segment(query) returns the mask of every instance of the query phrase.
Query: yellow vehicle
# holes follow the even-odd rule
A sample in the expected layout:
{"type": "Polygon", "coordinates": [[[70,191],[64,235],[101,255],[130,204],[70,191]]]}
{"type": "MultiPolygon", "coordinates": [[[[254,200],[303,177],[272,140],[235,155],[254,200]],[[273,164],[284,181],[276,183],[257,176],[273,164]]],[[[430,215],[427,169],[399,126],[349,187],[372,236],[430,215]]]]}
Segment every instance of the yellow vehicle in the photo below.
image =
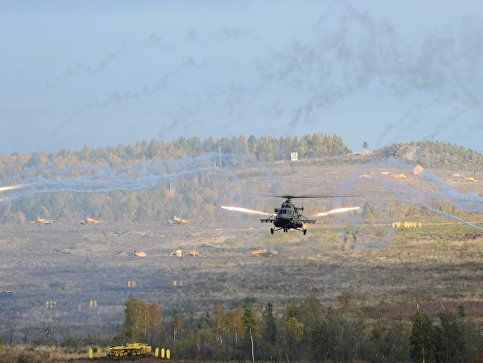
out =
{"type": "Polygon", "coordinates": [[[52,220],[48,220],[41,217],[36,217],[36,220],[32,221],[31,220],[31,224],[45,225],[49,225],[53,224],[54,221],[52,220]]]}
{"type": "Polygon", "coordinates": [[[267,257],[272,256],[278,254],[278,252],[274,250],[269,250],[265,248],[264,249],[256,250],[251,252],[251,255],[255,257],[262,256],[267,257]]]}
{"type": "Polygon", "coordinates": [[[168,222],[171,224],[188,224],[191,222],[188,219],[176,216],[175,216],[168,222]]]}
{"type": "Polygon", "coordinates": [[[118,346],[114,346],[110,347],[106,350],[107,356],[115,357],[128,356],[142,356],[151,355],[152,348],[150,345],[142,343],[126,343],[128,344],[118,346]]]}
{"type": "Polygon", "coordinates": [[[85,219],[80,220],[80,224],[84,225],[93,224],[91,225],[96,225],[102,223],[103,223],[103,221],[95,219],[90,217],[86,217],[85,219]]]}

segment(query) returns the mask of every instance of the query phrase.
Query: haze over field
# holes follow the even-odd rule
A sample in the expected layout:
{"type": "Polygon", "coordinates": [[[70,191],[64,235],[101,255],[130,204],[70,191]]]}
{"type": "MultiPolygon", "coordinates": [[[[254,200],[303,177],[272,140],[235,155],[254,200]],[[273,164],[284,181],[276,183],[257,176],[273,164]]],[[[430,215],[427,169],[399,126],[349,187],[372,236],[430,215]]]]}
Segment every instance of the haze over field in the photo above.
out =
{"type": "Polygon", "coordinates": [[[0,362],[83,362],[95,353],[99,361],[124,360],[158,361],[157,352],[182,361],[359,362],[483,362],[483,3],[474,1],[327,1],[115,0],[70,2],[54,1],[0,2],[0,362]]]}
{"type": "Polygon", "coordinates": [[[362,2],[324,1],[255,1],[205,2],[180,1],[94,2],[69,3],[50,1],[30,3],[16,2],[2,3],[0,14],[0,64],[2,83],[0,91],[0,152],[27,151],[53,151],[63,148],[112,145],[156,138],[171,140],[181,136],[280,135],[319,132],[339,134],[357,151],[364,140],[373,148],[396,142],[435,138],[482,150],[483,88],[483,4],[471,1],[374,1],[362,2]]]}

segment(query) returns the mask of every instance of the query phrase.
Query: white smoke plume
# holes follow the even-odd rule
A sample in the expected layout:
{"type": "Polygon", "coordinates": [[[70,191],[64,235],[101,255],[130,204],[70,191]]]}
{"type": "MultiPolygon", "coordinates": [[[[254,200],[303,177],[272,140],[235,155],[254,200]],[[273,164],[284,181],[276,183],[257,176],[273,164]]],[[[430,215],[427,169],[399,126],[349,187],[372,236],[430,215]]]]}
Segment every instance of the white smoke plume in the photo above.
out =
{"type": "Polygon", "coordinates": [[[345,213],[353,211],[357,211],[361,209],[360,207],[341,207],[343,208],[338,208],[330,210],[326,212],[321,212],[314,215],[314,217],[320,217],[333,215],[338,214],[345,213]]]}
{"type": "MultiPolygon", "coordinates": [[[[426,183],[421,188],[408,185],[408,181],[399,181],[381,177],[376,174],[370,178],[355,177],[350,179],[343,184],[342,189],[345,192],[353,188],[359,184],[364,184],[368,183],[380,187],[406,204],[423,207],[432,212],[441,215],[459,222],[479,231],[483,231],[483,228],[465,220],[460,217],[440,209],[435,205],[451,205],[463,212],[472,212],[483,213],[483,198],[475,192],[464,194],[457,192],[433,173],[427,169],[421,174],[415,177],[426,183]]],[[[380,163],[373,163],[364,166],[365,170],[377,167],[388,169],[395,169],[399,172],[408,172],[414,168],[414,165],[395,159],[390,159],[380,163]]],[[[368,193],[368,201],[376,202],[380,199],[380,195],[372,195],[368,193]]]]}
{"type": "MultiPolygon", "coordinates": [[[[30,168],[22,171],[11,178],[20,182],[15,185],[1,187],[3,202],[29,198],[48,193],[108,193],[116,191],[133,191],[152,188],[164,183],[198,174],[209,172],[228,172],[225,168],[220,167],[217,163],[221,155],[212,153],[205,156],[192,158],[188,157],[174,160],[158,160],[137,163],[126,166],[110,166],[106,164],[87,164],[80,168],[68,167],[64,169],[56,168],[53,164],[44,167],[30,168]],[[48,174],[48,178],[43,177],[42,174],[48,174]]],[[[224,154],[222,161],[233,160],[232,155],[224,154]]]]}
{"type": "Polygon", "coordinates": [[[272,213],[268,213],[250,209],[240,207],[226,206],[221,206],[221,208],[226,210],[239,212],[247,214],[261,215],[265,216],[269,216],[273,215],[272,213]]]}
{"type": "MultiPolygon", "coordinates": [[[[125,102],[138,102],[169,88],[172,80],[182,71],[202,71],[207,65],[214,64],[221,69],[253,68],[259,81],[249,85],[231,79],[223,86],[207,87],[204,94],[184,90],[189,100],[180,116],[174,111],[165,112],[176,126],[199,122],[194,115],[202,115],[207,108],[219,107],[229,123],[252,119],[254,111],[287,123],[287,130],[301,124],[319,122],[320,111],[329,108],[338,102],[373,85],[380,86],[396,97],[424,94],[423,100],[402,115],[394,115],[396,121],[390,121],[382,130],[379,140],[402,135],[416,123],[444,107],[439,126],[420,138],[435,138],[468,113],[483,115],[481,96],[483,77],[482,26],[468,21],[450,33],[436,30],[422,34],[414,41],[398,33],[387,19],[373,15],[360,7],[337,3],[326,10],[312,27],[312,33],[302,38],[295,36],[287,45],[276,47],[248,29],[224,27],[208,34],[192,29],[175,41],[153,33],[137,43],[120,47],[106,52],[105,56],[90,65],[80,61],[67,69],[54,83],[81,74],[95,74],[108,68],[117,58],[135,55],[148,50],[157,50],[173,53],[182,49],[183,57],[176,69],[163,76],[152,76],[158,80],[136,89],[117,90],[81,106],[52,131],[52,136],[88,112],[125,102]],[[200,60],[195,53],[190,53],[189,45],[209,47],[244,43],[253,44],[258,54],[254,64],[238,64],[232,60],[228,62],[212,58],[200,60]],[[273,97],[275,89],[291,89],[297,91],[299,102],[290,108],[281,105],[286,103],[283,98],[273,97]],[[228,94],[227,100],[219,101],[223,96],[228,94]]],[[[482,122],[480,117],[469,126],[469,130],[480,130],[482,122]]]]}
{"type": "Polygon", "coordinates": [[[0,187],[0,193],[6,192],[19,189],[22,188],[24,188],[28,185],[10,185],[6,186],[0,187]]]}
{"type": "Polygon", "coordinates": [[[163,160],[152,160],[119,165],[110,165],[106,163],[90,163],[62,168],[52,164],[43,166],[26,168],[5,180],[0,181],[2,196],[0,203],[22,199],[33,198],[40,195],[52,193],[74,193],[78,194],[107,193],[119,191],[135,191],[153,188],[171,181],[191,177],[195,175],[209,173],[222,173],[228,175],[232,190],[241,194],[239,178],[227,165],[254,165],[261,166],[269,180],[273,180],[273,175],[251,155],[210,152],[203,156],[163,160]]]}
{"type": "Polygon", "coordinates": [[[230,27],[221,27],[213,34],[201,34],[194,28],[183,35],[177,40],[169,39],[159,34],[153,33],[138,42],[128,45],[124,44],[114,49],[107,51],[106,54],[95,62],[90,63],[80,60],[67,67],[63,72],[53,79],[48,82],[48,86],[52,87],[71,78],[85,74],[95,75],[106,70],[118,59],[131,56],[136,55],[142,52],[154,50],[166,54],[170,54],[183,48],[190,44],[203,44],[218,43],[225,44],[231,42],[247,41],[257,43],[267,49],[273,50],[267,43],[247,29],[230,27]]]}
{"type": "MultiPolygon", "coordinates": [[[[92,63],[88,63],[84,61],[78,61],[68,67],[59,75],[47,83],[50,88],[69,79],[84,74],[96,74],[108,69],[111,64],[118,59],[126,56],[135,55],[141,52],[152,49],[165,52],[171,52],[179,48],[179,44],[154,33],[137,43],[130,45],[123,45],[117,48],[107,52],[107,54],[96,62],[92,63]]],[[[187,34],[186,39],[191,39],[187,34]]]]}
{"type": "Polygon", "coordinates": [[[408,131],[409,123],[416,121],[424,121],[424,112],[434,113],[444,107],[446,113],[437,129],[424,137],[433,138],[438,136],[468,112],[476,112],[480,117],[469,127],[476,128],[481,125],[483,110],[481,99],[481,87],[483,83],[482,50],[483,29],[480,24],[468,22],[451,32],[429,32],[422,34],[419,40],[410,40],[397,33],[388,20],[374,16],[356,6],[332,6],[315,26],[312,36],[301,39],[294,38],[291,44],[258,66],[262,82],[298,90],[302,96],[299,106],[294,109],[291,118],[291,125],[317,122],[320,111],[370,86],[379,85],[395,96],[408,96],[412,94],[424,94],[424,107],[416,107],[396,123],[389,123],[382,133],[380,140],[391,134],[397,136],[408,131]]]}

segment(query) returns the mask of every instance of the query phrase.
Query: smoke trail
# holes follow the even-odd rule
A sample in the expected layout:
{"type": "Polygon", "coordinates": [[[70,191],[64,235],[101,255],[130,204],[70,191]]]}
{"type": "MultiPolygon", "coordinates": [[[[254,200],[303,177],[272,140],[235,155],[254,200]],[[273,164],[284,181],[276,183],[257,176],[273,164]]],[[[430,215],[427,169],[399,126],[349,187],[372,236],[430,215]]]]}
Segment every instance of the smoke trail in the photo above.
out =
{"type": "Polygon", "coordinates": [[[118,191],[134,191],[157,187],[159,184],[210,171],[223,171],[223,169],[216,167],[201,167],[175,173],[128,179],[96,180],[69,179],[63,180],[45,180],[35,183],[31,183],[27,190],[17,193],[13,193],[6,196],[2,201],[10,201],[29,198],[48,193],[83,193],[87,194],[96,193],[108,193],[118,191]]]}
{"type": "MultiPolygon", "coordinates": [[[[434,137],[445,130],[467,110],[483,113],[479,103],[482,74],[481,30],[479,25],[466,22],[459,31],[439,33],[428,33],[415,43],[405,39],[393,29],[391,23],[356,7],[342,5],[329,7],[313,27],[313,33],[294,40],[286,46],[276,49],[250,30],[234,28],[222,28],[214,33],[202,34],[194,28],[175,42],[154,33],[138,43],[119,47],[110,51],[97,61],[90,64],[78,62],[64,72],[55,83],[80,74],[95,74],[109,68],[116,59],[150,49],[157,49],[169,51],[177,50],[187,44],[210,46],[218,44],[249,42],[265,53],[253,63],[259,83],[256,87],[245,87],[238,85],[227,87],[232,96],[223,105],[229,114],[227,119],[240,122],[254,117],[246,113],[249,107],[240,107],[241,100],[248,99],[249,106],[256,107],[263,112],[265,107],[271,110],[263,113],[270,117],[281,119],[282,113],[289,112],[288,122],[277,127],[292,131],[294,125],[319,122],[319,112],[363,89],[373,85],[380,86],[395,96],[415,95],[422,99],[432,99],[422,108],[435,110],[438,104],[450,103],[455,105],[436,132],[421,136],[434,137]],[[267,97],[260,97],[260,92],[275,89],[294,89],[298,96],[292,109],[286,109],[284,98],[275,99],[273,107],[267,97]]],[[[169,86],[162,78],[137,89],[118,90],[80,106],[52,131],[53,135],[88,112],[121,102],[130,101],[138,102],[165,89],[169,86]]],[[[392,135],[399,135],[412,128],[407,123],[419,117],[421,113],[410,113],[410,120],[390,124],[383,132],[379,140],[392,135]]],[[[213,107],[215,96],[200,104],[213,107]]],[[[195,115],[200,115],[195,106],[185,106],[195,115]]],[[[480,124],[478,120],[469,127],[477,131],[480,124]]],[[[196,56],[192,54],[185,63],[189,64],[196,56]]]]}
{"type": "Polygon", "coordinates": [[[0,187],[0,193],[4,192],[18,189],[27,187],[27,185],[12,185],[8,186],[0,187]]]}
{"type": "Polygon", "coordinates": [[[314,215],[314,217],[320,217],[332,215],[349,212],[350,211],[355,211],[360,210],[360,207],[346,207],[342,208],[338,208],[330,210],[326,212],[321,212],[314,215]]]}
{"type": "MultiPolygon", "coordinates": [[[[403,96],[424,93],[430,101],[424,107],[426,111],[434,111],[444,105],[450,105],[437,131],[423,136],[434,137],[445,131],[466,112],[471,111],[483,114],[480,100],[482,75],[481,25],[466,22],[463,27],[454,31],[455,36],[449,36],[448,32],[423,34],[420,41],[408,41],[397,34],[389,22],[371,15],[366,11],[350,6],[337,6],[331,8],[314,27],[314,34],[295,41],[274,57],[259,65],[260,78],[267,83],[278,83],[280,87],[291,87],[305,96],[293,110],[290,123],[293,127],[303,122],[314,123],[320,119],[318,112],[355,93],[374,84],[379,85],[395,96],[403,96]]],[[[397,129],[390,123],[383,132],[380,140],[393,133],[406,132],[409,128],[407,124],[412,118],[399,123],[397,129]]],[[[478,127],[478,121],[471,126],[478,127]]],[[[417,107],[419,115],[422,107],[417,107]]]]}
{"type": "MultiPolygon", "coordinates": [[[[84,74],[96,74],[104,71],[109,68],[110,65],[119,58],[135,54],[150,49],[154,49],[164,51],[173,51],[179,48],[179,45],[169,40],[164,39],[162,36],[153,33],[143,40],[130,46],[124,45],[116,49],[110,51],[102,58],[97,62],[91,64],[81,61],[79,61],[70,66],[59,75],[46,83],[50,88],[73,77],[84,74]]],[[[190,39],[187,35],[185,39],[190,39]]]]}
{"type": "Polygon", "coordinates": [[[113,92],[103,99],[99,99],[83,105],[73,112],[71,116],[57,125],[51,132],[51,136],[55,135],[64,128],[71,124],[79,117],[92,110],[101,108],[105,108],[111,105],[127,101],[140,101],[159,92],[167,86],[169,78],[179,73],[184,67],[177,67],[175,70],[165,73],[159,80],[136,91],[113,92]]]}
{"type": "MultiPolygon", "coordinates": [[[[71,114],[72,115],[60,123],[51,131],[51,135],[54,135],[73,122],[79,117],[92,110],[101,108],[105,108],[113,104],[129,101],[141,101],[147,97],[153,96],[167,87],[169,79],[179,74],[180,72],[192,69],[198,70],[211,64],[217,64],[218,67],[235,67],[233,63],[220,62],[220,60],[206,60],[196,61],[194,57],[188,56],[172,71],[168,72],[157,81],[141,88],[135,91],[116,91],[109,94],[103,99],[98,99],[81,106],[71,114]]],[[[79,63],[71,69],[67,70],[63,75],[50,82],[51,86],[73,76],[86,72],[92,74],[97,73],[105,69],[117,58],[125,55],[138,53],[143,50],[153,48],[167,50],[171,51],[180,48],[176,43],[167,42],[161,37],[155,34],[151,34],[148,39],[132,47],[123,47],[117,50],[111,52],[103,59],[94,65],[88,65],[84,63],[79,63]]],[[[225,42],[247,40],[259,45],[273,53],[276,53],[266,42],[246,29],[230,28],[225,27],[218,30],[214,36],[201,39],[198,33],[193,30],[188,33],[181,42],[181,44],[190,42],[198,44],[202,41],[227,43],[225,42]]],[[[240,89],[232,85],[229,91],[235,97],[240,98],[240,89]]]]}
{"type": "MultiPolygon", "coordinates": [[[[12,201],[20,199],[31,198],[42,194],[63,192],[72,193],[107,193],[117,191],[135,191],[155,187],[160,184],[202,173],[215,171],[228,172],[225,168],[217,166],[219,155],[212,153],[204,156],[192,158],[187,157],[175,160],[143,162],[125,167],[111,167],[105,164],[97,164],[85,165],[79,169],[70,167],[63,169],[56,169],[52,164],[45,167],[30,168],[15,175],[14,179],[20,179],[21,183],[13,186],[3,187],[3,193],[2,202],[12,201]],[[37,175],[48,174],[49,179],[37,175]]],[[[235,160],[232,155],[224,155],[224,160],[235,160]]]]}
{"type": "MultiPolygon", "coordinates": [[[[405,203],[411,205],[419,206],[427,209],[432,212],[457,221],[482,232],[483,228],[478,226],[450,213],[434,208],[431,204],[438,200],[445,199],[452,205],[463,211],[483,213],[483,198],[476,193],[462,194],[457,192],[428,170],[423,171],[425,172],[416,177],[431,183],[434,187],[428,192],[418,190],[408,186],[406,182],[393,181],[381,179],[376,177],[368,178],[355,177],[350,179],[343,184],[342,190],[346,191],[357,184],[364,183],[371,183],[380,187],[387,191],[405,203]],[[435,185],[439,189],[434,189],[435,185]]],[[[371,163],[368,167],[366,164],[365,168],[377,166],[387,168],[395,168],[399,171],[406,172],[413,169],[414,165],[395,159],[391,159],[379,164],[371,163]]]]}
{"type": "MultiPolygon", "coordinates": [[[[0,203],[30,198],[45,194],[56,193],[74,193],[78,194],[109,193],[117,191],[137,191],[156,187],[160,184],[209,172],[219,172],[230,175],[231,190],[237,190],[241,196],[240,180],[234,171],[223,165],[259,165],[252,155],[211,152],[203,156],[195,157],[184,157],[179,159],[143,161],[130,165],[111,166],[105,163],[83,165],[76,167],[58,168],[52,164],[45,166],[27,168],[11,177],[9,181],[17,181],[16,185],[2,187],[4,191],[0,203]]],[[[273,177],[268,172],[268,178],[273,177]]]]}
{"type": "Polygon", "coordinates": [[[252,214],[268,216],[274,215],[272,213],[268,213],[255,210],[253,210],[245,208],[228,206],[221,206],[222,209],[239,212],[248,214],[252,214]]]}
{"type": "Polygon", "coordinates": [[[397,185],[396,183],[390,184],[386,182],[382,182],[379,180],[375,182],[381,186],[392,194],[398,197],[399,199],[408,204],[413,205],[424,207],[432,212],[446,217],[462,223],[467,226],[480,231],[483,231],[483,227],[480,227],[469,222],[459,217],[444,211],[436,209],[432,207],[425,201],[418,201],[411,198],[412,197],[421,193],[411,189],[406,186],[402,185],[397,185]]]}
{"type": "Polygon", "coordinates": [[[269,50],[274,51],[269,44],[265,42],[248,29],[228,27],[221,27],[213,35],[203,36],[195,29],[191,29],[176,42],[161,35],[153,33],[136,43],[129,45],[123,45],[108,52],[96,62],[92,63],[87,63],[83,61],[79,61],[66,68],[62,73],[47,83],[51,87],[78,75],[87,74],[93,75],[107,70],[117,59],[138,54],[145,51],[153,50],[171,53],[181,49],[185,46],[190,44],[211,43],[224,43],[244,40],[254,42],[269,50]]]}
{"type": "MultiPolygon", "coordinates": [[[[483,213],[483,198],[475,192],[472,192],[468,194],[463,194],[459,193],[445,183],[437,176],[426,168],[419,177],[435,185],[440,190],[433,189],[430,191],[425,193],[413,189],[412,193],[420,198],[431,200],[439,198],[447,198],[455,205],[461,209],[467,211],[483,213]]],[[[396,159],[389,159],[379,165],[383,167],[396,168],[401,171],[406,172],[410,172],[415,166],[415,165],[396,159]]],[[[408,187],[403,184],[403,186],[408,187]]]]}
{"type": "MultiPolygon", "coordinates": [[[[111,165],[108,163],[87,163],[61,168],[51,163],[46,165],[24,168],[19,172],[9,177],[10,181],[38,182],[45,174],[51,178],[62,179],[69,178],[73,179],[78,176],[91,179],[98,178],[107,178],[111,176],[123,176],[142,174],[149,175],[184,168],[188,168],[196,164],[209,163],[213,163],[218,154],[210,152],[202,156],[192,157],[185,156],[181,158],[164,160],[160,159],[143,161],[135,161],[130,164],[124,162],[117,165],[111,165]]],[[[232,156],[228,155],[224,157],[230,161],[232,156]]]]}

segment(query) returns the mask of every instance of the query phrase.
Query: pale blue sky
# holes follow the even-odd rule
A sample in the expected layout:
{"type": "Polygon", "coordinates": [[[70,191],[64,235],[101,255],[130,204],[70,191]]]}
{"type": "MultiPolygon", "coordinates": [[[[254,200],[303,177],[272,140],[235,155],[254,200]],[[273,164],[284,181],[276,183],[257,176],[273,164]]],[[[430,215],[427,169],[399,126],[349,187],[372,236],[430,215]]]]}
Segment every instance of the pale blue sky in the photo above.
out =
{"type": "Polygon", "coordinates": [[[483,4],[479,1],[82,1],[0,1],[0,152],[25,151],[46,151],[134,142],[141,139],[161,138],[169,140],[180,136],[281,135],[319,132],[340,134],[356,150],[366,139],[372,148],[395,142],[433,138],[460,144],[483,151],[483,4]]]}

